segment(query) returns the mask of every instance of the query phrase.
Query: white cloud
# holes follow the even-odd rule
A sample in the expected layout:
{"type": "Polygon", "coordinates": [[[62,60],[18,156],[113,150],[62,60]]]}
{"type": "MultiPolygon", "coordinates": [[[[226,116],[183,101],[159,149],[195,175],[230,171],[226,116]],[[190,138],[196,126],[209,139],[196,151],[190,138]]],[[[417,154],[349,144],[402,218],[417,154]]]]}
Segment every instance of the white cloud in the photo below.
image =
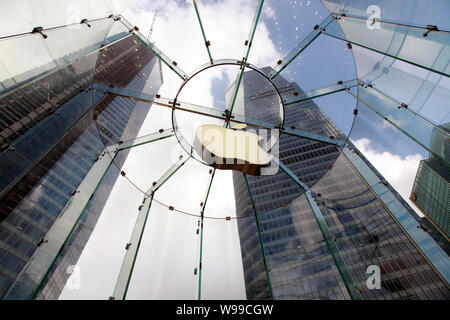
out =
{"type": "Polygon", "coordinates": [[[385,151],[380,153],[371,148],[371,141],[367,138],[362,138],[353,142],[359,150],[396,190],[411,206],[416,212],[422,216],[420,212],[409,199],[410,193],[412,188],[419,164],[419,161],[424,158],[419,154],[412,154],[405,157],[385,151]]]}

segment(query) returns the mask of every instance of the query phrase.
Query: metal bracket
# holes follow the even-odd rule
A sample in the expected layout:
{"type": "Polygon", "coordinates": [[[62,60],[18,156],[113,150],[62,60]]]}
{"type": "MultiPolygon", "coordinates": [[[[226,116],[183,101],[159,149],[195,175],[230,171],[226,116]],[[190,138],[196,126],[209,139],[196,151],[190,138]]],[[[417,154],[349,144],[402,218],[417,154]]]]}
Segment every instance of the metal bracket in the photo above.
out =
{"type": "Polygon", "coordinates": [[[43,27],[35,27],[32,31],[31,33],[37,33],[41,34],[44,39],[47,39],[48,37],[47,35],[43,33],[43,29],[44,31],[43,27]]]}

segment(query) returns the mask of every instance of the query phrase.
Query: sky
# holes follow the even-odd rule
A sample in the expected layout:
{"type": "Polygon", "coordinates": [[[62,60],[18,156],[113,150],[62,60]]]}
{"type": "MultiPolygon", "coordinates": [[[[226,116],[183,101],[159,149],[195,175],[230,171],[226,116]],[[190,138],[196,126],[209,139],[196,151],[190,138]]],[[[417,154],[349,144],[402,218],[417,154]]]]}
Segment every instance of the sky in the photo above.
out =
{"type": "MultiPolygon", "coordinates": [[[[171,212],[161,204],[153,202],[127,298],[132,299],[195,299],[197,294],[197,277],[192,273],[198,262],[199,237],[195,234],[198,219],[171,212]]],[[[74,275],[69,281],[59,299],[106,299],[112,294],[125,252],[124,246],[129,240],[143,195],[125,179],[119,178],[85,249],[78,262],[81,286],[74,286],[74,275]]],[[[399,192],[407,200],[419,161],[427,157],[427,153],[382,121],[363,121],[370,118],[370,113],[354,124],[351,114],[356,105],[355,99],[344,93],[338,93],[314,100],[340,128],[347,134],[361,151],[399,192]]],[[[158,13],[151,40],[188,74],[209,61],[193,6],[190,1],[132,0],[122,14],[147,36],[156,9],[158,13]]],[[[329,13],[318,1],[269,1],[265,2],[248,61],[258,67],[273,66],[282,58],[329,13]]],[[[204,266],[202,291],[204,299],[246,299],[236,221],[206,220],[203,252],[204,266]]],[[[304,90],[313,89],[356,78],[363,71],[355,69],[354,58],[363,59],[364,51],[351,52],[343,42],[330,38],[319,38],[292,63],[282,74],[286,79],[297,82],[304,90]]],[[[240,0],[198,1],[201,17],[214,59],[228,58],[241,59],[245,50],[244,43],[248,35],[258,1],[240,0]]],[[[183,152],[175,137],[143,147],[132,149],[123,168],[129,178],[144,190],[172,165],[183,152]]],[[[156,200],[188,212],[200,212],[199,203],[203,201],[208,181],[208,168],[192,160],[179,170],[157,193],[156,200]]],[[[224,91],[235,78],[238,70],[234,68],[211,68],[203,76],[195,78],[182,92],[180,100],[206,106],[224,107],[224,91]]],[[[204,215],[217,217],[233,216],[235,211],[231,172],[217,170],[204,215]]],[[[139,137],[171,126],[171,110],[152,107],[139,133],[139,137]]],[[[163,97],[174,98],[182,81],[163,64],[164,83],[159,92],[163,97]]],[[[183,131],[192,132],[204,119],[199,117],[183,121],[183,131]]]]}

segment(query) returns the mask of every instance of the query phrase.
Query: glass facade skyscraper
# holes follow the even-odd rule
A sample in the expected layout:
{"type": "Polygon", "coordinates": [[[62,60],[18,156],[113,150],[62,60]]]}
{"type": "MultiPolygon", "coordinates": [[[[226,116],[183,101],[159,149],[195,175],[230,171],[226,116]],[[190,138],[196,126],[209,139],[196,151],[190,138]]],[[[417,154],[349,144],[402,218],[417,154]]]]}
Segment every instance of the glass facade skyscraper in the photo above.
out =
{"type": "Polygon", "coordinates": [[[438,158],[431,158],[421,161],[418,170],[412,190],[411,199],[420,209],[434,224],[438,226],[439,229],[449,240],[450,236],[449,204],[450,194],[450,173],[447,167],[438,158]]]}
{"type": "Polygon", "coordinates": [[[54,68],[7,91],[0,97],[0,136],[2,147],[0,155],[1,171],[0,268],[0,297],[17,298],[57,299],[70,275],[68,267],[75,264],[88,240],[125,161],[128,151],[124,151],[114,159],[114,163],[105,175],[70,234],[60,236],[67,238],[61,250],[32,296],[21,292],[21,286],[13,287],[15,281],[38,247],[48,245],[46,234],[54,222],[64,213],[65,209],[78,193],[78,187],[104,150],[106,146],[135,138],[150,108],[149,104],[101,93],[94,88],[93,84],[142,91],[155,94],[162,83],[161,63],[138,37],[126,32],[105,41],[108,45],[101,45],[99,50],[94,50],[62,68],[54,68]]]}
{"type": "Polygon", "coordinates": [[[448,161],[450,161],[450,142],[440,132],[448,133],[450,128],[450,122],[444,125],[440,126],[440,130],[434,130],[431,139],[431,145],[435,154],[444,154],[444,160],[439,159],[431,154],[431,158],[421,161],[419,166],[412,190],[410,198],[414,203],[438,229],[448,241],[450,237],[450,221],[449,217],[450,197],[450,173],[448,165],[448,161]]]}
{"type": "MultiPolygon", "coordinates": [[[[345,155],[335,146],[295,137],[282,135],[279,142],[279,159],[298,177],[311,188],[311,193],[324,217],[338,250],[343,258],[343,263],[335,260],[328,247],[305,196],[286,174],[281,171],[272,176],[246,177],[241,173],[233,172],[237,215],[242,217],[238,222],[247,297],[251,299],[271,298],[280,299],[344,299],[355,298],[347,288],[353,285],[359,298],[366,299],[449,299],[450,293],[446,283],[389,210],[358,173],[345,155]],[[379,266],[381,273],[381,289],[369,289],[366,283],[369,276],[366,269],[372,265],[379,266]],[[350,277],[341,277],[347,271],[350,277]],[[247,198],[250,193],[253,204],[247,198]],[[257,213],[257,219],[251,216],[257,213]],[[262,253],[260,246],[261,241],[263,246],[262,253]]],[[[285,106],[285,128],[293,127],[310,132],[342,139],[347,138],[317,106],[310,100],[285,106]]],[[[265,80],[254,71],[244,72],[240,99],[244,104],[245,115],[253,115],[256,109],[264,108],[265,103],[260,99],[268,99],[269,95],[263,95],[251,88],[265,87],[265,80]]],[[[349,142],[352,155],[365,163],[390,191],[401,208],[411,215],[416,215],[407,204],[359,152],[355,146],[349,142]]],[[[299,86],[279,76],[274,80],[283,98],[304,93],[299,86]]],[[[264,73],[270,73],[271,68],[264,68],[264,73]]]]}

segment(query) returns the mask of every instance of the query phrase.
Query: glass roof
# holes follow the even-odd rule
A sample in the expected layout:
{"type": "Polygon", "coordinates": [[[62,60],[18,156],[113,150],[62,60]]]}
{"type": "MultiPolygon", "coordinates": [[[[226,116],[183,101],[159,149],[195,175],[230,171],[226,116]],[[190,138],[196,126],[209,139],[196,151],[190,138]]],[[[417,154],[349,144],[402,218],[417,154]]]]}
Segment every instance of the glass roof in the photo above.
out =
{"type": "MultiPolygon", "coordinates": [[[[123,166],[112,151],[105,155],[115,158],[108,171],[122,171],[79,262],[84,283],[80,290],[64,289],[61,299],[103,299],[116,293],[130,299],[245,299],[245,293],[237,221],[250,221],[281,207],[298,205],[298,198],[308,190],[313,193],[321,187],[322,177],[337,175],[344,154],[355,146],[399,193],[408,202],[420,160],[434,156],[449,164],[448,151],[433,148],[432,137],[436,134],[449,141],[450,93],[449,1],[439,0],[430,5],[427,1],[382,1],[309,0],[305,1],[247,0],[129,1],[129,5],[106,1],[73,6],[87,19],[96,19],[87,30],[70,30],[66,27],[44,30],[51,27],[67,25],[68,10],[54,5],[59,1],[47,1],[49,10],[27,2],[29,17],[19,26],[3,11],[0,18],[8,28],[1,30],[0,51],[22,63],[6,59],[0,62],[0,79],[2,92],[53,68],[73,63],[102,41],[134,29],[134,36],[161,61],[163,86],[158,90],[152,86],[159,73],[139,75],[146,82],[141,91],[131,91],[117,83],[103,83],[96,93],[108,92],[125,101],[131,97],[140,101],[135,106],[148,113],[138,135],[142,140],[120,142],[132,146],[123,166]],[[241,122],[252,128],[267,132],[270,142],[261,147],[280,159],[275,171],[259,176],[238,175],[247,185],[246,193],[238,195],[250,210],[236,210],[236,187],[233,183],[233,171],[209,167],[194,149],[196,129],[201,125],[214,124],[227,127],[241,122]],[[297,164],[279,149],[280,141],[286,139],[300,145],[311,141],[338,150],[319,174],[312,177],[296,177],[297,164]],[[313,101],[334,125],[324,131],[307,126],[302,119],[288,119],[285,111],[303,101],[313,101]],[[263,206],[256,200],[260,191],[249,187],[248,180],[262,188],[269,177],[284,181],[280,188],[297,190],[274,206],[263,206]],[[265,113],[246,114],[244,107],[244,86],[251,81],[259,84],[253,96],[262,97],[265,113]],[[8,39],[11,34],[27,33],[36,26],[38,20],[51,42],[26,34],[8,39]],[[138,252],[122,250],[130,238],[139,240],[138,252]],[[142,206],[150,208],[146,219],[139,221],[138,213],[142,206]],[[29,59],[30,40],[34,49],[33,60],[29,59]],[[122,20],[106,19],[112,13],[122,20]],[[430,25],[438,25],[439,31],[429,30],[430,25]],[[203,270],[197,270],[199,263],[203,263],[203,270]],[[256,77],[250,80],[250,71],[256,77]]],[[[85,70],[94,73],[103,56],[99,55],[85,70]]],[[[106,150],[117,146],[104,141],[106,150]]],[[[100,132],[102,124],[100,117],[95,126],[100,132]]],[[[142,52],[135,50],[136,59],[142,58],[142,52]]],[[[90,103],[97,103],[94,94],[90,103]]],[[[312,158],[322,155],[311,153],[312,158]]]]}

